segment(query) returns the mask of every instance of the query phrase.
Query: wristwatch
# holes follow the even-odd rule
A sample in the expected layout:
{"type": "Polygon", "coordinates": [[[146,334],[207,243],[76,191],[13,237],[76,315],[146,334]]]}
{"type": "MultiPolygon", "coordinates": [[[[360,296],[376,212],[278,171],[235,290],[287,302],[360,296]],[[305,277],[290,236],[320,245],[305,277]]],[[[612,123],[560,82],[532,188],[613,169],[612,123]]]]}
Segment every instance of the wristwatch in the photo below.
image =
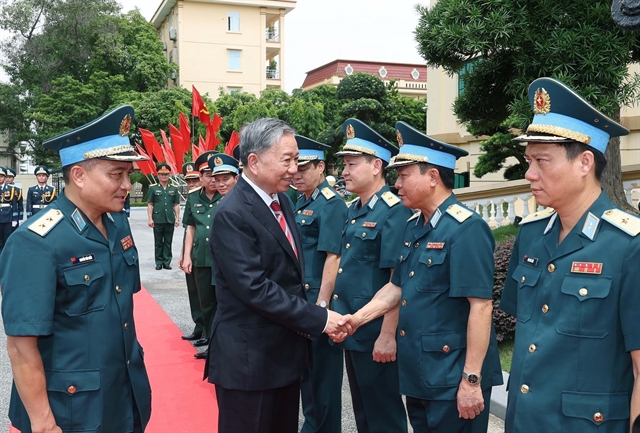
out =
{"type": "Polygon", "coordinates": [[[320,306],[321,307],[326,309],[327,308],[328,308],[327,302],[323,300],[321,301],[319,301],[316,305],[320,306]]]}
{"type": "Polygon", "coordinates": [[[475,386],[480,385],[481,381],[481,377],[480,375],[472,374],[474,373],[469,374],[463,371],[462,375],[463,379],[467,380],[470,384],[475,386]]]}

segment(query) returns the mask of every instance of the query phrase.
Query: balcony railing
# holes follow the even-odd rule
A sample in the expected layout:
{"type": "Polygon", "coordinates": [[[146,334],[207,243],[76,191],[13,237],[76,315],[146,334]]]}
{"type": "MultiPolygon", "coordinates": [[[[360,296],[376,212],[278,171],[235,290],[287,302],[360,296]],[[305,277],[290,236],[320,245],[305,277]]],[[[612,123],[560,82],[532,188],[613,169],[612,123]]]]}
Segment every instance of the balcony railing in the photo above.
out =
{"type": "Polygon", "coordinates": [[[269,42],[280,42],[279,31],[277,30],[269,29],[267,28],[265,32],[266,41],[269,42]]]}
{"type": "Polygon", "coordinates": [[[266,71],[266,78],[269,79],[280,79],[279,75],[279,71],[275,69],[271,69],[267,68],[266,71]]]}

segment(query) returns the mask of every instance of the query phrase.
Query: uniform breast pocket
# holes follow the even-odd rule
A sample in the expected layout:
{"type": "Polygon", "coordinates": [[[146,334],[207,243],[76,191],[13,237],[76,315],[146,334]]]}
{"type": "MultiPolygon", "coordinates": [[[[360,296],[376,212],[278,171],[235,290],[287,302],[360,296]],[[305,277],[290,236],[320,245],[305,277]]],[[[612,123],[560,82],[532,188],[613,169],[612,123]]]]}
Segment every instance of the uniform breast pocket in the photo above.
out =
{"type": "Polygon", "coordinates": [[[618,307],[611,302],[618,302],[609,298],[611,287],[612,278],[608,276],[582,275],[566,274],[561,286],[562,298],[562,312],[556,328],[558,333],[571,336],[590,338],[604,338],[608,333],[607,329],[612,326],[609,322],[610,316],[602,313],[609,311],[611,307],[618,307]]]}
{"type": "Polygon", "coordinates": [[[427,250],[420,255],[419,262],[424,266],[420,266],[421,270],[420,274],[421,281],[417,286],[417,291],[430,292],[441,292],[446,291],[449,287],[449,267],[447,259],[447,250],[427,250]]]}
{"type": "Polygon", "coordinates": [[[69,268],[63,270],[66,289],[62,307],[65,313],[70,316],[77,316],[104,309],[107,301],[108,291],[104,289],[104,270],[99,262],[92,263],[69,268]]]}
{"type": "Polygon", "coordinates": [[[97,431],[101,425],[102,405],[100,389],[100,370],[47,370],[46,373],[47,390],[52,411],[58,426],[65,432],[84,432],[97,431]]]}
{"type": "Polygon", "coordinates": [[[528,265],[520,264],[516,268],[511,277],[517,282],[518,291],[517,298],[517,320],[521,322],[527,322],[531,317],[535,305],[536,295],[535,287],[541,275],[541,270],[528,265]]]}
{"type": "Polygon", "coordinates": [[[352,248],[354,248],[353,257],[358,260],[369,261],[374,261],[379,259],[379,252],[380,236],[379,231],[371,228],[359,227],[361,228],[356,228],[356,230],[352,244],[352,248]]]}
{"type": "Polygon", "coordinates": [[[298,215],[296,219],[299,226],[302,237],[302,242],[305,244],[311,244],[317,241],[319,234],[319,228],[317,218],[305,215],[298,215]]]}

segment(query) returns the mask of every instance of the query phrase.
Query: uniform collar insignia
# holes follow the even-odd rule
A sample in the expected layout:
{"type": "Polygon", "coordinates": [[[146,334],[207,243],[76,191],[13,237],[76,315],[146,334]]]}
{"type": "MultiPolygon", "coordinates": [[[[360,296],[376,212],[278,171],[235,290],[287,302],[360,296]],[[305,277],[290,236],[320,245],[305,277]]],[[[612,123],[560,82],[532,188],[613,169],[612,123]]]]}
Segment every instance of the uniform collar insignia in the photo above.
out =
{"type": "Polygon", "coordinates": [[[111,213],[108,212],[106,213],[107,217],[112,221],[110,222],[114,222],[115,223],[113,216],[112,217],[111,213]]]}
{"type": "Polygon", "coordinates": [[[431,227],[435,228],[442,216],[442,214],[439,208],[434,212],[430,220],[431,227]]]}
{"type": "Polygon", "coordinates": [[[316,199],[320,192],[321,191],[317,188],[316,188],[311,197],[314,201],[316,199]]]}
{"type": "Polygon", "coordinates": [[[594,215],[590,211],[583,225],[582,233],[586,236],[591,240],[593,240],[595,236],[598,225],[599,225],[600,219],[594,215]]]}
{"type": "Polygon", "coordinates": [[[557,217],[557,213],[554,213],[551,217],[543,233],[543,235],[546,235],[553,227],[555,221],[557,217]]]}
{"type": "Polygon", "coordinates": [[[379,197],[376,195],[374,195],[370,200],[368,204],[368,207],[372,210],[373,210],[376,204],[379,200],[379,197]]]}
{"type": "Polygon", "coordinates": [[[87,224],[84,219],[79,210],[76,208],[71,215],[74,222],[79,232],[82,233],[85,228],[86,228],[87,224]]]}

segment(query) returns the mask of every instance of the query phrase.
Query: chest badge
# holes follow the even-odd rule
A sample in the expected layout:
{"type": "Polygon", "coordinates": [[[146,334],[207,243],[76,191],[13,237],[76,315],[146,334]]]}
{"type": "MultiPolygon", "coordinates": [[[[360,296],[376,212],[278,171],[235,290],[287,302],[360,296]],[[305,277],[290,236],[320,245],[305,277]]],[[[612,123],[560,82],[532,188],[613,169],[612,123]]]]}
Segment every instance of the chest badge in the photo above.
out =
{"type": "Polygon", "coordinates": [[[587,262],[572,262],[571,273],[600,274],[602,271],[603,263],[587,262]]]}
{"type": "Polygon", "coordinates": [[[134,244],[132,239],[131,236],[127,236],[120,241],[123,249],[125,251],[133,246],[134,244]]]}
{"type": "Polygon", "coordinates": [[[427,249],[443,249],[445,244],[445,242],[428,242],[426,248],[427,249]]]}
{"type": "Polygon", "coordinates": [[[376,227],[377,222],[363,222],[362,227],[372,228],[376,227]]]}
{"type": "Polygon", "coordinates": [[[81,264],[95,261],[95,255],[93,254],[88,254],[78,257],[72,257],[70,260],[73,265],[77,265],[81,264]]]}
{"type": "Polygon", "coordinates": [[[304,210],[303,213],[303,215],[310,216],[312,216],[314,212],[313,210],[304,210]]]}
{"type": "Polygon", "coordinates": [[[530,257],[526,255],[525,255],[523,259],[523,262],[530,265],[535,266],[539,265],[538,264],[539,259],[538,258],[530,257]]]}

